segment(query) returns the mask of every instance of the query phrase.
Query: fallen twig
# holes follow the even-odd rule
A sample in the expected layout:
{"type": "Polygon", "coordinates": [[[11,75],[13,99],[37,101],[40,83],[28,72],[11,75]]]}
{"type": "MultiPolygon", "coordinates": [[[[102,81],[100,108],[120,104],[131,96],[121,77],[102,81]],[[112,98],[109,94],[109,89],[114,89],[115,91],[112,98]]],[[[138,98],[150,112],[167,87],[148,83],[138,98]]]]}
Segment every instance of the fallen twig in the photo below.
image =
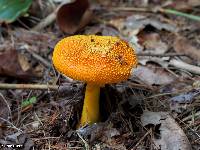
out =
{"type": "Polygon", "coordinates": [[[56,15],[58,10],[63,4],[64,3],[61,4],[50,14],[39,23],[34,27],[31,29],[34,31],[38,31],[46,27],[52,23],[56,20],[56,15]]]}
{"type": "Polygon", "coordinates": [[[84,138],[77,132],[76,131],[77,134],[84,144],[86,150],[90,150],[90,147],[86,140],[84,140],[84,138]]]}
{"type": "Polygon", "coordinates": [[[200,67],[189,64],[184,62],[180,60],[175,59],[171,59],[173,60],[170,60],[169,65],[171,65],[180,69],[183,69],[188,71],[192,73],[200,75],[200,67]]]}
{"type": "Polygon", "coordinates": [[[143,7],[142,9],[142,7],[138,8],[134,7],[109,7],[108,10],[113,11],[130,11],[143,12],[148,12],[152,13],[154,11],[152,9],[143,7]]]}
{"type": "Polygon", "coordinates": [[[151,128],[149,131],[145,133],[145,134],[137,143],[134,147],[133,150],[136,150],[137,148],[141,143],[152,131],[151,128]]]}
{"type": "Polygon", "coordinates": [[[0,116],[0,120],[4,121],[10,125],[10,128],[16,129],[18,131],[22,133],[23,133],[23,131],[15,126],[14,124],[7,120],[1,117],[0,116]]]}
{"type": "Polygon", "coordinates": [[[46,27],[55,21],[56,17],[56,15],[57,11],[55,11],[42,20],[41,21],[41,22],[31,29],[34,31],[38,31],[46,27]]]}
{"type": "Polygon", "coordinates": [[[40,84],[12,84],[4,83],[0,83],[0,89],[25,89],[40,90],[58,90],[59,86],[57,85],[40,84]]]}

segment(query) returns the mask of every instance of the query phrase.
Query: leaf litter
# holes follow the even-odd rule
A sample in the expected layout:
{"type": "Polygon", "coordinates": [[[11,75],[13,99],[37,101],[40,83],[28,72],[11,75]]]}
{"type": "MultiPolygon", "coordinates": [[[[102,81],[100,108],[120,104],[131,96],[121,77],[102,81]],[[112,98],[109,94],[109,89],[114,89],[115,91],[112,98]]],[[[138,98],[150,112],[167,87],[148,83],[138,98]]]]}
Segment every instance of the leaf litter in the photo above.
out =
{"type": "Polygon", "coordinates": [[[158,135],[154,136],[152,140],[153,140],[155,148],[165,150],[169,150],[167,149],[174,150],[178,149],[185,150],[190,150],[192,149],[188,139],[184,132],[171,116],[166,112],[154,112],[144,111],[143,115],[141,117],[141,121],[143,126],[153,125],[154,126],[158,128],[157,131],[159,133],[153,133],[158,135]],[[158,137],[159,135],[159,139],[158,137]]]}
{"type": "MultiPolygon", "coordinates": [[[[25,18],[21,18],[14,23],[7,26],[1,25],[2,29],[0,32],[0,75],[1,73],[0,83],[31,83],[52,85],[56,84],[61,86],[58,91],[44,90],[46,91],[28,89],[24,90],[11,89],[7,90],[0,90],[2,95],[0,116],[5,119],[0,123],[0,144],[22,144],[26,150],[33,147],[36,149],[81,149],[85,148],[98,149],[194,149],[198,149],[199,144],[199,90],[198,82],[200,79],[198,74],[199,62],[199,45],[198,40],[192,33],[198,30],[198,24],[181,17],[167,15],[157,12],[126,11],[120,10],[116,12],[111,9],[104,9],[107,7],[136,7],[140,6],[149,7],[173,7],[184,11],[186,10],[198,14],[198,11],[192,10],[200,3],[193,1],[181,1],[182,6],[174,5],[180,2],[170,1],[165,2],[153,1],[130,2],[96,1],[96,3],[88,3],[88,1],[81,1],[85,7],[81,7],[78,0],[70,3],[69,2],[62,4],[62,1],[52,1],[51,9],[56,9],[51,13],[55,13],[58,6],[63,9],[62,12],[77,11],[81,14],[74,13],[72,16],[65,12],[66,18],[61,18],[64,22],[64,28],[59,21],[54,19],[51,23],[37,31],[29,30],[40,22],[34,15],[25,18]],[[82,83],[73,80],[69,80],[55,71],[51,64],[51,58],[53,49],[58,40],[75,33],[78,34],[93,34],[118,36],[126,40],[135,47],[139,58],[139,64],[137,68],[133,70],[132,75],[129,80],[118,84],[107,85],[101,89],[101,104],[102,122],[76,130],[76,126],[79,120],[84,96],[83,92],[85,87],[82,83]],[[36,78],[31,79],[35,76],[35,71],[41,75],[36,78]],[[92,12],[93,18],[85,12],[92,12]],[[75,4],[75,8],[68,8],[75,4]],[[194,28],[189,28],[192,24],[194,28]],[[22,104],[26,106],[22,108],[22,104]]],[[[42,8],[49,5],[42,1],[42,4],[36,4],[42,8]]],[[[42,9],[37,9],[38,13],[42,9]]],[[[56,13],[58,18],[60,13],[56,13]]]]}

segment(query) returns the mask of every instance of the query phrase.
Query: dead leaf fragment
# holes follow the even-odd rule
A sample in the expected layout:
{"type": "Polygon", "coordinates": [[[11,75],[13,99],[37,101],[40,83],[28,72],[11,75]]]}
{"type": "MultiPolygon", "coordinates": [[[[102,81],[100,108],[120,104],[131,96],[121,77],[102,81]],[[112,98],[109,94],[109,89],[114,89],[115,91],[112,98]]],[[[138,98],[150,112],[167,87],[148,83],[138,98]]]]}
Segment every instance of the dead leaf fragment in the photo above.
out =
{"type": "Polygon", "coordinates": [[[7,51],[3,52],[5,53],[0,54],[0,75],[3,76],[9,76],[18,78],[23,79],[29,79],[33,77],[33,76],[30,70],[28,71],[24,71],[21,66],[19,62],[19,60],[18,55],[16,50],[11,50],[7,51]]]}
{"type": "Polygon", "coordinates": [[[148,85],[153,85],[153,84],[157,85],[161,85],[168,84],[174,81],[174,77],[169,73],[162,68],[161,67],[159,68],[152,65],[151,67],[143,66],[139,66],[135,69],[134,69],[132,74],[134,74],[136,76],[141,80],[148,85]]]}
{"type": "Polygon", "coordinates": [[[60,29],[66,33],[73,34],[78,31],[78,30],[82,28],[89,23],[92,17],[92,12],[89,8],[89,4],[88,0],[76,0],[75,2],[71,3],[64,4],[64,5],[60,7],[57,13],[57,22],[60,29]]]}
{"type": "Polygon", "coordinates": [[[169,24],[169,23],[162,22],[154,18],[150,18],[147,16],[137,15],[133,15],[128,17],[127,18],[125,22],[125,27],[129,29],[136,30],[140,31],[146,27],[144,26],[150,25],[159,30],[162,30],[163,29],[167,31],[176,32],[178,31],[177,27],[173,24],[169,24]]]}
{"type": "Polygon", "coordinates": [[[28,63],[28,58],[26,57],[24,56],[26,55],[18,54],[18,60],[23,71],[27,71],[30,70],[31,67],[29,61],[28,63]]]}
{"type": "Polygon", "coordinates": [[[194,59],[196,60],[200,60],[200,50],[193,46],[186,38],[181,36],[177,36],[175,39],[173,46],[175,51],[178,53],[180,53],[188,55],[194,59]]]}
{"type": "Polygon", "coordinates": [[[155,145],[155,149],[168,150],[190,150],[192,149],[188,139],[184,132],[183,131],[173,118],[166,112],[155,112],[145,111],[141,117],[141,121],[144,127],[145,126],[149,124],[154,125],[156,125],[155,126],[160,124],[160,128],[159,129],[160,133],[160,137],[158,140],[154,135],[153,141],[155,145]]]}
{"type": "Polygon", "coordinates": [[[164,54],[168,49],[168,45],[162,41],[160,35],[157,33],[142,33],[138,35],[140,40],[141,46],[142,44],[145,48],[147,50],[151,52],[151,51],[155,54],[164,54]]]}

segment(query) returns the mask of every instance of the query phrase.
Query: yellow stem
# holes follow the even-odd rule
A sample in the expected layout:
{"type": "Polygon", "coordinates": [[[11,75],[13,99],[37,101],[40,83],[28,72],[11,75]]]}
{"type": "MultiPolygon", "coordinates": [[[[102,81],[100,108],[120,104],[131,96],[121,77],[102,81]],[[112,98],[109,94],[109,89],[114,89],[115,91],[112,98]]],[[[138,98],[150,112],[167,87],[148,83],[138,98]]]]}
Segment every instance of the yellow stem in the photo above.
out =
{"type": "Polygon", "coordinates": [[[88,124],[92,124],[99,121],[99,100],[100,90],[100,86],[98,85],[96,85],[88,83],[86,87],[86,89],[84,101],[82,113],[80,125],[80,127],[85,125],[88,124]]]}

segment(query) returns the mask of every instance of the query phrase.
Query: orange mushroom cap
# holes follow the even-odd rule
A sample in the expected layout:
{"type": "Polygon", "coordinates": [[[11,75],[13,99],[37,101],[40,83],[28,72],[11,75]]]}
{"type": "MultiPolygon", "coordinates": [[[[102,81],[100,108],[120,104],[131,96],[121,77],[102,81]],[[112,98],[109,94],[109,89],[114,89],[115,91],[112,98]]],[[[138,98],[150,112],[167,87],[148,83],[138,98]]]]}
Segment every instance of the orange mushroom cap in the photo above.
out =
{"type": "Polygon", "coordinates": [[[101,85],[111,83],[116,83],[127,79],[130,75],[131,69],[137,65],[137,58],[134,49],[130,47],[126,41],[122,40],[117,37],[108,36],[86,35],[74,35],[76,36],[71,36],[63,39],[57,43],[54,50],[52,59],[56,69],[67,76],[76,80],[84,81],[90,83],[99,84],[101,85]]]}

